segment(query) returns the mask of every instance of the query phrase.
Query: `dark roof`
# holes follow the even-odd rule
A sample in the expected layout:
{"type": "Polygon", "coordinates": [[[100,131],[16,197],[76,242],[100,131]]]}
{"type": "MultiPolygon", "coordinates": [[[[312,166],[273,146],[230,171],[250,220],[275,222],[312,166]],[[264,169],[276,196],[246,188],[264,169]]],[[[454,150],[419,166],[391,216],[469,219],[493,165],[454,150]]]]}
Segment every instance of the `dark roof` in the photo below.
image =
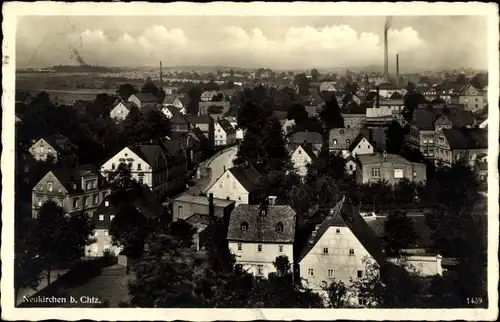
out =
{"type": "Polygon", "coordinates": [[[341,114],[359,114],[366,115],[366,109],[367,105],[365,104],[358,104],[354,102],[351,103],[353,104],[348,104],[346,108],[342,110],[341,114]]]}
{"type": "Polygon", "coordinates": [[[141,93],[143,92],[139,93],[133,94],[134,95],[139,99],[139,101],[146,103],[151,102],[157,102],[158,100],[153,94],[149,93],[141,93]]]}
{"type": "Polygon", "coordinates": [[[400,88],[394,85],[395,84],[387,83],[382,83],[378,85],[378,88],[381,89],[398,89],[400,88]]]}
{"type": "Polygon", "coordinates": [[[185,125],[189,125],[189,121],[188,121],[186,116],[181,114],[176,116],[174,115],[170,120],[170,124],[185,125]]]}
{"type": "Polygon", "coordinates": [[[228,230],[228,235],[227,239],[233,241],[261,242],[280,243],[293,243],[295,234],[296,213],[289,205],[273,205],[265,206],[240,204],[231,213],[228,230]],[[276,232],[276,226],[281,223],[283,226],[282,232],[276,232]],[[246,231],[240,228],[243,223],[249,224],[246,231]],[[265,215],[260,214],[262,210],[266,211],[265,215]]]}
{"type": "Polygon", "coordinates": [[[213,122],[213,120],[209,115],[205,114],[206,115],[198,115],[200,116],[194,115],[189,115],[188,114],[187,119],[189,123],[194,125],[199,124],[209,124],[213,122]]]}
{"type": "Polygon", "coordinates": [[[235,128],[233,127],[227,119],[223,118],[222,118],[217,121],[226,134],[232,134],[236,132],[235,128]]]}
{"type": "MultiPolygon", "coordinates": [[[[425,222],[425,216],[408,216],[408,218],[412,220],[413,226],[417,236],[416,244],[411,248],[425,249],[433,247],[433,243],[431,231],[425,222]]],[[[367,223],[378,236],[383,237],[385,230],[385,223],[388,217],[378,217],[374,219],[366,219],[367,223]]]]}
{"type": "Polygon", "coordinates": [[[188,223],[195,228],[197,232],[199,232],[205,230],[211,223],[211,216],[202,214],[194,214],[189,217],[184,220],[184,221],[188,223]]]}
{"type": "Polygon", "coordinates": [[[190,98],[186,96],[184,97],[178,97],[179,100],[183,105],[185,107],[189,104],[190,100],[190,98]]]}
{"type": "Polygon", "coordinates": [[[185,148],[183,144],[181,139],[177,139],[171,138],[173,139],[163,139],[161,142],[163,150],[166,153],[167,157],[173,158],[176,159],[184,159],[185,157],[185,148]]]}
{"type": "Polygon", "coordinates": [[[68,192],[70,194],[79,193],[83,192],[81,185],[81,181],[82,177],[90,175],[96,176],[98,179],[98,188],[107,185],[108,183],[105,178],[101,175],[96,167],[92,165],[85,165],[77,168],[58,168],[51,170],[51,171],[61,184],[68,192]],[[75,186],[72,185],[75,184],[75,186]]]}
{"type": "Polygon", "coordinates": [[[179,112],[178,108],[172,105],[168,105],[163,107],[164,108],[168,109],[172,115],[172,117],[180,117],[182,115],[180,111],[179,112]]]}
{"type": "Polygon", "coordinates": [[[451,120],[453,128],[460,128],[467,125],[472,125],[474,121],[474,117],[472,112],[463,110],[458,108],[434,108],[422,107],[414,110],[414,115],[413,119],[412,124],[423,130],[430,130],[434,129],[434,122],[443,116],[447,117],[451,120]]]}
{"type": "MultiPolygon", "coordinates": [[[[77,146],[71,142],[68,138],[63,135],[59,134],[56,134],[42,138],[54,148],[60,150],[73,150],[77,148],[77,146]]],[[[60,152],[62,151],[57,151],[60,152]]]]}
{"type": "Polygon", "coordinates": [[[130,149],[145,161],[149,164],[152,165],[156,162],[156,158],[158,154],[161,149],[160,145],[156,144],[147,144],[149,145],[144,145],[130,146],[129,149],[130,149]]]}
{"type": "Polygon", "coordinates": [[[351,144],[356,138],[360,133],[360,129],[350,128],[335,128],[330,130],[329,135],[329,144],[330,148],[335,149],[348,149],[351,145],[351,144]],[[336,140],[338,144],[334,144],[334,140],[336,140]],[[349,143],[346,141],[349,140],[349,143]]]}
{"type": "Polygon", "coordinates": [[[448,142],[451,149],[488,149],[488,131],[484,129],[475,129],[447,129],[443,130],[443,134],[448,142]]]}
{"type": "Polygon", "coordinates": [[[297,132],[292,135],[292,137],[290,141],[294,143],[304,143],[319,144],[323,144],[323,139],[321,134],[316,132],[297,132]]]}
{"type": "Polygon", "coordinates": [[[236,167],[229,168],[229,170],[232,174],[245,189],[249,192],[253,190],[258,183],[260,178],[260,174],[254,167],[250,166],[240,166],[236,167]]]}
{"type": "Polygon", "coordinates": [[[314,160],[316,157],[315,149],[314,148],[313,144],[309,143],[303,143],[300,145],[302,148],[307,154],[310,158],[314,160]]]}

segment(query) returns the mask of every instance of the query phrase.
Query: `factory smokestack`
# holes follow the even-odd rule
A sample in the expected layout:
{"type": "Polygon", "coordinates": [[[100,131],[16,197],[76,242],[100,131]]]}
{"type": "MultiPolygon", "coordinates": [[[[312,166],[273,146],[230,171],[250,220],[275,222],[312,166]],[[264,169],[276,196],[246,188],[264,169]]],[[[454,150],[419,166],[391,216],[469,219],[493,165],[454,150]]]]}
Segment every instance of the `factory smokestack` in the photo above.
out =
{"type": "Polygon", "coordinates": [[[399,56],[400,55],[396,54],[396,86],[399,87],[400,80],[399,69],[399,56]]]}
{"type": "Polygon", "coordinates": [[[160,61],[160,89],[163,90],[163,81],[162,66],[162,61],[160,61]]]}
{"type": "Polygon", "coordinates": [[[390,28],[391,22],[391,18],[387,17],[385,22],[384,31],[384,82],[388,82],[389,80],[388,61],[388,29],[390,28]]]}

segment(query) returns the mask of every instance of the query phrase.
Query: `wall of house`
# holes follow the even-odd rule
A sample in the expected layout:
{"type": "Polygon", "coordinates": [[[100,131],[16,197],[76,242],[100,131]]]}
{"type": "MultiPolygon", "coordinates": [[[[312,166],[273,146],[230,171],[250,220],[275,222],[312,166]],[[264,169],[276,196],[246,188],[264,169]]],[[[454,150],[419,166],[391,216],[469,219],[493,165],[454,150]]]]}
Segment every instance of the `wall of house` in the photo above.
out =
{"type": "MultiPolygon", "coordinates": [[[[209,208],[208,204],[201,204],[183,201],[174,200],[172,204],[173,210],[173,221],[180,220],[184,220],[188,218],[194,214],[200,214],[209,215],[209,208]]],[[[214,204],[214,216],[221,218],[224,216],[224,212],[225,208],[224,207],[216,206],[214,204]]]]}
{"type": "Polygon", "coordinates": [[[229,241],[228,243],[230,251],[236,256],[236,263],[242,265],[242,269],[256,276],[259,276],[259,265],[262,265],[262,276],[267,277],[269,273],[275,272],[276,270],[273,263],[278,256],[287,256],[291,264],[293,263],[293,244],[261,243],[262,247],[262,251],[258,252],[258,247],[259,243],[243,242],[229,241]],[[283,250],[281,253],[279,246],[283,246],[283,250]],[[239,243],[241,246],[241,250],[238,250],[239,243]]]}
{"type": "Polygon", "coordinates": [[[226,133],[219,124],[220,123],[215,123],[214,127],[215,137],[215,146],[227,145],[227,135],[226,133]]]}
{"type": "Polygon", "coordinates": [[[395,113],[400,114],[403,108],[403,105],[383,105],[381,102],[380,107],[371,107],[366,109],[366,118],[373,118],[377,117],[392,116],[394,112],[395,113]]]}
{"type": "Polygon", "coordinates": [[[358,144],[351,152],[351,153],[354,157],[357,155],[370,154],[374,153],[374,150],[372,145],[365,139],[367,138],[363,138],[358,144]]]}
{"type": "Polygon", "coordinates": [[[222,199],[231,200],[235,201],[235,206],[242,204],[249,204],[249,193],[236,179],[230,171],[226,171],[215,183],[212,187],[210,187],[207,193],[213,193],[215,198],[222,199]]]}
{"type": "MultiPolygon", "coordinates": [[[[437,275],[442,275],[443,271],[442,266],[442,257],[439,255],[435,256],[407,256],[406,259],[408,264],[409,264],[419,271],[420,275],[424,277],[429,277],[437,275]]],[[[388,258],[388,261],[395,263],[397,263],[397,259],[392,258],[388,258]]]]}
{"type": "Polygon", "coordinates": [[[342,114],[344,121],[344,126],[347,128],[361,128],[363,127],[363,123],[366,118],[365,114],[358,115],[354,114],[342,114]]]}
{"type": "Polygon", "coordinates": [[[131,95],[128,99],[128,101],[134,103],[139,109],[142,108],[141,102],[135,95],[131,95]]]}
{"type": "Polygon", "coordinates": [[[356,170],[356,162],[352,161],[354,160],[350,160],[346,162],[346,166],[345,167],[348,174],[353,174],[356,170]]]}
{"type": "Polygon", "coordinates": [[[54,147],[53,147],[44,140],[45,139],[41,139],[34,143],[29,149],[29,152],[32,154],[36,161],[37,160],[46,160],[49,155],[53,157],[56,162],[58,161],[58,154],[54,147]]]}
{"type": "Polygon", "coordinates": [[[386,163],[381,163],[365,164],[361,167],[358,167],[356,173],[360,172],[362,176],[357,176],[358,183],[367,183],[371,181],[385,180],[392,184],[397,183],[399,179],[395,177],[395,170],[399,169],[403,169],[403,177],[416,182],[422,182],[426,181],[426,164],[410,163],[400,163],[396,162],[392,163],[384,162],[386,163]],[[372,169],[380,169],[380,178],[372,177],[372,169]]]}
{"type": "Polygon", "coordinates": [[[373,259],[355,235],[346,227],[330,227],[304,258],[299,262],[300,272],[300,277],[305,280],[308,286],[315,290],[321,289],[323,281],[329,282],[334,279],[349,284],[351,279],[356,280],[358,277],[358,270],[363,277],[365,270],[365,264],[362,260],[369,259],[373,259]],[[324,253],[325,247],[328,253],[324,253]]]}
{"type": "Polygon", "coordinates": [[[302,176],[303,177],[307,175],[307,169],[308,171],[307,165],[311,163],[312,161],[309,155],[301,148],[297,148],[292,154],[291,156],[291,160],[295,169],[297,170],[298,175],[302,176]]]}
{"type": "Polygon", "coordinates": [[[122,121],[126,118],[129,113],[129,110],[125,107],[123,103],[120,102],[120,103],[113,108],[110,113],[110,117],[118,121],[122,121]]]}
{"type": "Polygon", "coordinates": [[[151,166],[146,161],[141,159],[138,155],[128,148],[125,148],[112,157],[101,166],[101,173],[106,177],[109,172],[115,171],[122,162],[132,163],[131,172],[132,178],[147,185],[151,190],[154,186],[153,179],[153,170],[151,166]],[[124,159],[127,161],[120,161],[120,159],[124,159]]]}
{"type": "Polygon", "coordinates": [[[90,257],[100,257],[104,255],[104,250],[108,249],[113,252],[117,257],[120,252],[124,249],[120,246],[114,246],[112,243],[112,238],[109,234],[109,229],[95,229],[93,238],[95,238],[95,242],[91,245],[85,246],[85,256],[90,257]]]}

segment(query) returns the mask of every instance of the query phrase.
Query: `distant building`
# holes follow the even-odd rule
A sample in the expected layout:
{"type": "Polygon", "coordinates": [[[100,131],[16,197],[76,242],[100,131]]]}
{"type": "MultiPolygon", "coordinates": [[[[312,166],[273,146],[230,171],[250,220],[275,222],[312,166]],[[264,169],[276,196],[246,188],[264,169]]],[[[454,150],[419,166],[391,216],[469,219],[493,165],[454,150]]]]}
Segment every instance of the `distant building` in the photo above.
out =
{"type": "Polygon", "coordinates": [[[411,162],[400,156],[395,154],[377,153],[378,154],[364,155],[357,155],[358,163],[356,170],[356,179],[359,184],[363,184],[375,181],[385,180],[391,185],[395,184],[400,180],[404,178],[417,182],[426,182],[426,165],[424,164],[411,162]]]}
{"type": "Polygon", "coordinates": [[[306,143],[298,145],[294,148],[291,149],[291,160],[294,167],[296,169],[299,176],[304,177],[307,175],[308,169],[308,165],[312,163],[315,158],[316,158],[320,151],[315,148],[312,144],[306,143]]]}
{"type": "Polygon", "coordinates": [[[110,187],[107,181],[97,170],[94,166],[89,165],[85,166],[81,166],[75,169],[69,168],[60,168],[49,171],[34,187],[32,191],[33,218],[37,218],[39,208],[48,200],[52,200],[57,204],[62,207],[65,213],[70,214],[81,211],[91,215],[94,212],[106,195],[110,194],[110,187]]]}
{"type": "Polygon", "coordinates": [[[336,86],[337,83],[335,82],[322,82],[319,86],[319,91],[322,92],[326,91],[335,92],[337,91],[336,86]]]}
{"type": "Polygon", "coordinates": [[[341,112],[344,122],[344,126],[347,128],[354,128],[358,129],[362,128],[364,123],[365,123],[367,111],[366,104],[361,104],[359,105],[355,104],[351,104],[349,108],[341,112]]]}
{"type": "Polygon", "coordinates": [[[465,109],[469,111],[473,111],[474,112],[484,110],[488,103],[487,92],[481,89],[478,89],[473,86],[469,84],[460,89],[456,97],[452,98],[459,101],[457,102],[465,105],[465,109]]]}
{"type": "Polygon", "coordinates": [[[263,206],[239,204],[232,213],[230,218],[227,238],[230,251],[236,256],[236,264],[240,266],[243,270],[257,276],[267,278],[268,274],[276,271],[275,267],[273,263],[278,256],[286,256],[292,264],[293,262],[293,246],[295,234],[296,214],[294,210],[289,206],[280,206],[271,204],[263,206]]]}
{"type": "Polygon", "coordinates": [[[295,132],[290,139],[290,144],[295,145],[299,145],[304,143],[312,145],[312,147],[316,150],[321,151],[323,147],[324,141],[323,143],[323,138],[321,134],[316,132],[295,132]]]}
{"type": "Polygon", "coordinates": [[[260,179],[260,174],[256,169],[250,166],[240,166],[228,169],[219,177],[207,191],[207,193],[213,193],[214,198],[232,200],[236,202],[236,205],[253,203],[255,189],[260,179]]]}
{"type": "Polygon", "coordinates": [[[203,101],[199,103],[199,110],[198,115],[214,115],[212,114],[222,115],[226,114],[229,111],[230,107],[230,102],[225,101],[217,102],[208,101],[206,102],[203,101]]]}
{"type": "Polygon", "coordinates": [[[436,138],[436,151],[435,158],[436,162],[441,162],[446,165],[451,165],[452,163],[461,159],[465,160],[471,167],[475,167],[478,156],[485,155],[488,153],[488,132],[484,129],[446,129],[440,132],[439,133],[436,138]]]}
{"type": "Polygon", "coordinates": [[[369,141],[367,137],[363,133],[359,133],[358,135],[351,144],[349,148],[349,154],[355,157],[358,155],[373,154],[374,150],[373,146],[369,141]]]}
{"type": "Polygon", "coordinates": [[[187,120],[190,124],[192,126],[199,128],[201,131],[207,138],[211,143],[213,147],[215,144],[215,121],[208,115],[202,115],[198,116],[190,115],[188,117],[187,115],[187,120]]]}
{"type": "Polygon", "coordinates": [[[222,92],[218,91],[206,91],[201,94],[201,101],[204,102],[208,102],[212,101],[212,99],[220,93],[222,92]]]}
{"type": "Polygon", "coordinates": [[[382,83],[378,85],[380,95],[382,98],[389,99],[394,93],[398,93],[402,96],[404,97],[405,93],[406,95],[407,90],[394,85],[389,83],[382,83]]]}
{"type": "Polygon", "coordinates": [[[132,108],[136,107],[134,103],[133,102],[125,101],[118,101],[116,105],[111,109],[110,113],[110,117],[115,120],[119,122],[125,120],[128,115],[132,109],[132,108]]]}
{"type": "Polygon", "coordinates": [[[215,124],[215,146],[229,145],[235,143],[236,141],[236,131],[232,125],[230,124],[228,120],[224,119],[219,119],[215,124]]]}
{"type": "Polygon", "coordinates": [[[149,93],[135,93],[137,94],[132,94],[128,99],[128,101],[133,103],[140,109],[138,110],[144,111],[149,110],[155,108],[158,103],[158,100],[153,94],[149,93]]]}
{"type": "Polygon", "coordinates": [[[351,145],[360,133],[361,129],[357,128],[335,128],[330,130],[329,135],[329,151],[331,152],[340,153],[344,156],[348,156],[351,145]]]}
{"type": "Polygon", "coordinates": [[[36,161],[44,161],[50,156],[55,162],[60,163],[73,163],[78,161],[77,153],[78,147],[74,144],[66,137],[60,134],[56,134],[41,138],[33,143],[33,144],[29,149],[29,151],[36,161]]]}

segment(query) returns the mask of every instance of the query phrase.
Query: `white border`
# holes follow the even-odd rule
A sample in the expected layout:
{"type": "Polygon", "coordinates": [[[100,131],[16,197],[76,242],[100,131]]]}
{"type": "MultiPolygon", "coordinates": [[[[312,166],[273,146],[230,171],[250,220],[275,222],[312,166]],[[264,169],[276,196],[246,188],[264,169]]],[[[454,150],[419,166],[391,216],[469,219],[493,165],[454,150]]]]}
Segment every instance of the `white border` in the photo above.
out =
{"type": "Polygon", "coordinates": [[[3,148],[1,164],[3,178],[2,205],[2,243],[1,254],[2,263],[1,302],[3,319],[41,320],[45,319],[78,320],[82,319],[103,320],[186,320],[196,321],[221,320],[245,321],[259,319],[282,320],[327,320],[340,319],[363,320],[371,319],[380,320],[496,320],[498,313],[498,227],[498,150],[499,110],[497,106],[499,99],[499,29],[498,6],[494,3],[427,3],[423,2],[401,3],[308,3],[304,2],[286,3],[266,3],[262,2],[244,3],[219,2],[203,4],[178,2],[169,4],[139,3],[101,3],[9,2],[3,4],[3,48],[2,81],[3,88],[2,105],[4,109],[2,124],[2,140],[3,148]],[[488,183],[489,187],[488,264],[488,277],[489,309],[456,309],[452,310],[434,309],[241,309],[82,309],[35,308],[25,309],[14,308],[13,289],[13,278],[4,278],[13,274],[14,188],[14,148],[15,38],[18,16],[29,15],[69,15],[158,16],[162,15],[267,16],[339,16],[343,15],[362,16],[409,15],[413,16],[426,15],[482,15],[488,20],[489,94],[489,169],[488,183]]]}

